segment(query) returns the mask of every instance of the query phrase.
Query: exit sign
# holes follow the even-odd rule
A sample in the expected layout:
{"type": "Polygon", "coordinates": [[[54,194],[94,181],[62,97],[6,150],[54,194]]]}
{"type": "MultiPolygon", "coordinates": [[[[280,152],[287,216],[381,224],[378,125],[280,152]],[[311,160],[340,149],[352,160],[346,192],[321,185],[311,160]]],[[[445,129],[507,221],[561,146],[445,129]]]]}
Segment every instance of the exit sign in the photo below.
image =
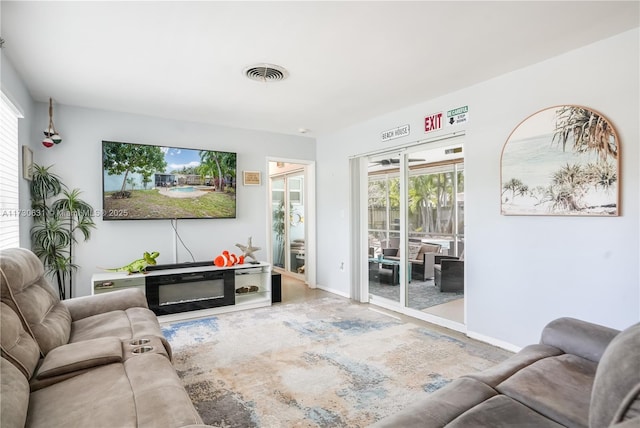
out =
{"type": "Polygon", "coordinates": [[[443,116],[443,112],[439,112],[425,117],[424,121],[425,125],[425,133],[426,133],[442,129],[443,125],[443,121],[442,120],[443,116]]]}

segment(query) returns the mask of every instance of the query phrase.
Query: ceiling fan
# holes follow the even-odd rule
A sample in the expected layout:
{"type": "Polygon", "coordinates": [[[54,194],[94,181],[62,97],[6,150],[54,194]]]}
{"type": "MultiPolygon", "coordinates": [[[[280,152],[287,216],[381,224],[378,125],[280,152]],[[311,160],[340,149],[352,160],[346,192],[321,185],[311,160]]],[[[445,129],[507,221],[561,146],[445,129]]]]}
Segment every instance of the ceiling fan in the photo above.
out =
{"type": "MultiPolygon", "coordinates": [[[[386,166],[399,164],[400,160],[399,158],[390,158],[388,159],[383,159],[376,161],[371,162],[369,165],[370,167],[376,165],[386,166]]],[[[425,161],[425,159],[413,159],[411,158],[407,160],[410,162],[414,162],[425,161]]]]}

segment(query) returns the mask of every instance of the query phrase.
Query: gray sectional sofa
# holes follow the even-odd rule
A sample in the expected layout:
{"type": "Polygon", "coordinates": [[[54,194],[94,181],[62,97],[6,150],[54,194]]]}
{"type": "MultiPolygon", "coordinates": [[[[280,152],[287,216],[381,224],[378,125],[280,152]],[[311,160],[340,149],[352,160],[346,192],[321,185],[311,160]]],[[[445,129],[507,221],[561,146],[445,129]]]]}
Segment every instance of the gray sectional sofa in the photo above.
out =
{"type": "Polygon", "coordinates": [[[156,316],[148,309],[145,297],[140,290],[131,289],[98,295],[60,301],[45,277],[42,263],[31,251],[24,249],[11,249],[0,252],[0,329],[1,359],[0,424],[3,428],[24,427],[187,427],[204,426],[171,363],[171,348],[163,336],[156,316]]]}
{"type": "Polygon", "coordinates": [[[411,406],[374,424],[374,428],[491,427],[528,427],[533,428],[558,427],[623,428],[640,427],[640,323],[633,325],[622,332],[572,318],[563,318],[550,322],[543,330],[540,343],[528,346],[510,358],[490,369],[462,377],[411,406]]]}

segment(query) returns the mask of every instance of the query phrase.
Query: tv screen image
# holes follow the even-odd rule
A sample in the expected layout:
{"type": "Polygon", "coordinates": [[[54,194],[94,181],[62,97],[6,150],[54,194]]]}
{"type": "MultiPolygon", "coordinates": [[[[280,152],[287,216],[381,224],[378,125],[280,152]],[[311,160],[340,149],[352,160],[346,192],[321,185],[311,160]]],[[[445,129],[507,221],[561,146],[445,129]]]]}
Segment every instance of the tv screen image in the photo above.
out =
{"type": "Polygon", "coordinates": [[[102,141],[103,190],[103,206],[102,219],[109,220],[232,218],[236,218],[236,153],[229,152],[106,141],[102,141]]]}

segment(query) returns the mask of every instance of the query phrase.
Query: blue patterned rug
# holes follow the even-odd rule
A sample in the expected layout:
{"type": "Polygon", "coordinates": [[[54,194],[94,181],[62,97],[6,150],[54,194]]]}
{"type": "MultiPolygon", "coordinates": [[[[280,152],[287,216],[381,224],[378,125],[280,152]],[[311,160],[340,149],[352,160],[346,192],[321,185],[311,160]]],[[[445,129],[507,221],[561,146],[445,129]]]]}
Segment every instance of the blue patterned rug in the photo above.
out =
{"type": "Polygon", "coordinates": [[[459,334],[425,324],[400,321],[369,309],[369,305],[362,305],[337,297],[327,297],[307,302],[275,305],[271,307],[225,314],[209,318],[175,323],[163,326],[163,333],[174,349],[174,364],[204,422],[215,427],[364,427],[385,416],[395,412],[445,385],[461,375],[486,369],[507,358],[511,353],[467,338],[459,334]]]}
{"type": "MultiPolygon", "coordinates": [[[[415,279],[408,284],[408,306],[413,309],[421,310],[452,301],[463,298],[464,292],[441,292],[435,285],[433,279],[425,281],[415,279]]],[[[392,300],[396,302],[400,302],[400,289],[399,285],[392,285],[373,280],[369,282],[369,293],[392,300]]]]}

